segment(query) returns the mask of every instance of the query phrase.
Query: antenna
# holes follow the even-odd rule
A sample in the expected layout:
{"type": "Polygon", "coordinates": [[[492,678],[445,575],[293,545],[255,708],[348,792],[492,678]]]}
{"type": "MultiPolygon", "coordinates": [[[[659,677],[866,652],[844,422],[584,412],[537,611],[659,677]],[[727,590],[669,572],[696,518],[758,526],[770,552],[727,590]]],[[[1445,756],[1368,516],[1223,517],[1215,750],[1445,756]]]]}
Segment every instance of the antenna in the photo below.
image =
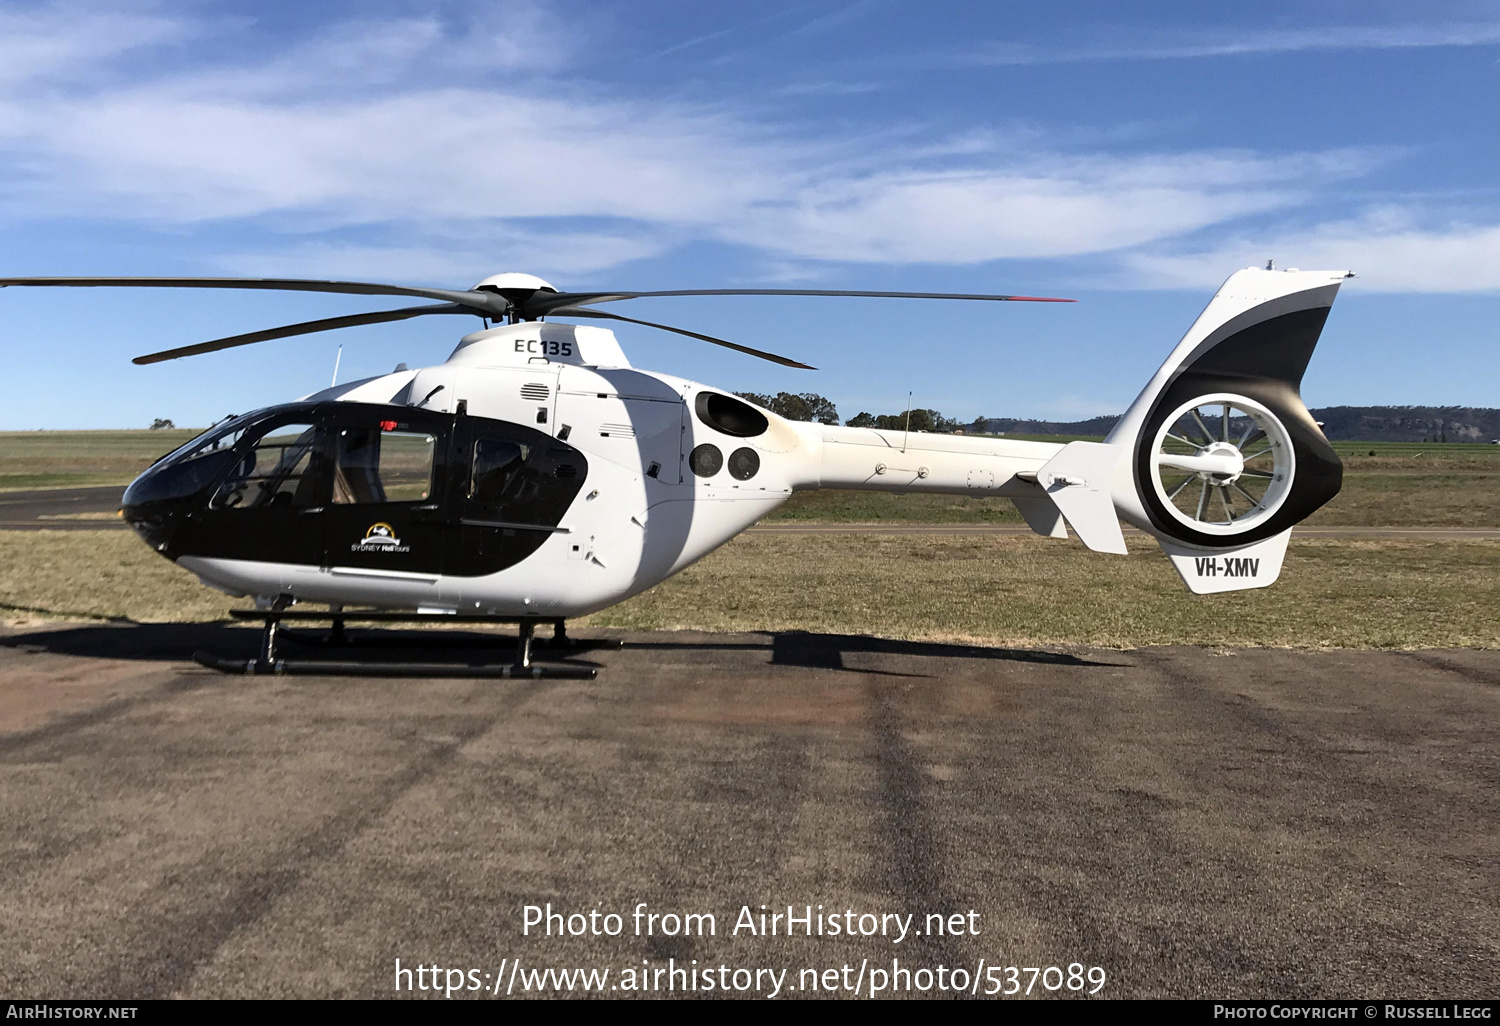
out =
{"type": "Polygon", "coordinates": [[[336,386],[337,377],[339,365],[341,359],[342,345],[340,344],[337,351],[334,369],[330,387],[336,386]]]}
{"type": "Polygon", "coordinates": [[[903,434],[903,442],[901,450],[904,454],[907,443],[907,436],[909,432],[910,416],[912,400],[912,392],[908,392],[908,405],[905,416],[905,424],[903,434]]]}

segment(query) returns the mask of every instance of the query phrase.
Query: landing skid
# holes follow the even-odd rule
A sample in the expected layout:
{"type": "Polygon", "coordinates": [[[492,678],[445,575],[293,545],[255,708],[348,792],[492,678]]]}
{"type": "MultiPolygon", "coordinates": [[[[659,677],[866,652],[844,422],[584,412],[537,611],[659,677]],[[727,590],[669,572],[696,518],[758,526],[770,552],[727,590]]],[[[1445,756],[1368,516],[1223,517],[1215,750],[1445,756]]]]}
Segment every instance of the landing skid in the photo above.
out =
{"type": "MultiPolygon", "coordinates": [[[[617,640],[569,640],[563,620],[464,614],[427,614],[383,611],[355,612],[340,610],[320,612],[273,609],[265,610],[231,610],[234,619],[263,621],[260,652],[254,659],[234,659],[199,650],[193,658],[206,667],[228,673],[255,675],[325,675],[377,677],[575,679],[595,679],[597,668],[571,665],[537,665],[531,662],[535,628],[538,623],[552,623],[554,636],[543,643],[554,649],[581,650],[621,646],[617,640]],[[514,661],[508,664],[485,662],[471,664],[319,659],[285,659],[279,653],[281,626],[284,622],[331,622],[328,636],[316,639],[292,636],[295,641],[336,646],[352,644],[344,629],[347,621],[382,623],[516,623],[519,628],[514,661]]],[[[427,640],[412,642],[378,639],[381,645],[397,644],[407,647],[430,647],[438,638],[430,636],[427,640]]],[[[470,639],[464,647],[476,647],[470,639]]]]}

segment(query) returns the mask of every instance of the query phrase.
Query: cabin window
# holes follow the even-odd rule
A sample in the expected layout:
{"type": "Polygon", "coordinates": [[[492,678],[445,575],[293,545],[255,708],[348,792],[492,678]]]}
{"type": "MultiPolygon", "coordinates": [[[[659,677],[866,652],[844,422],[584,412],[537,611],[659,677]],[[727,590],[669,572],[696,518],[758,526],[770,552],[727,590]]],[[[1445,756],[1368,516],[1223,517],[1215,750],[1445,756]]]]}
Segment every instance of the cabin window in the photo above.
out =
{"type": "Polygon", "coordinates": [[[334,465],[332,501],[336,504],[367,504],[426,501],[431,494],[436,438],[428,433],[404,430],[394,421],[381,421],[371,425],[343,428],[338,433],[334,465]]]}
{"type": "Polygon", "coordinates": [[[531,452],[530,447],[510,440],[481,438],[474,442],[469,498],[482,505],[497,507],[516,497],[522,482],[521,472],[531,452]]]}
{"type": "Polygon", "coordinates": [[[220,486],[211,503],[212,507],[223,509],[249,509],[287,505],[306,505],[307,491],[312,485],[311,471],[317,431],[311,424],[295,423],[273,427],[238,459],[229,475],[220,486]]]}
{"type": "Polygon", "coordinates": [[[690,469],[698,476],[707,478],[715,475],[722,469],[724,461],[722,451],[716,446],[711,443],[705,443],[697,446],[690,452],[688,461],[690,469]]]}

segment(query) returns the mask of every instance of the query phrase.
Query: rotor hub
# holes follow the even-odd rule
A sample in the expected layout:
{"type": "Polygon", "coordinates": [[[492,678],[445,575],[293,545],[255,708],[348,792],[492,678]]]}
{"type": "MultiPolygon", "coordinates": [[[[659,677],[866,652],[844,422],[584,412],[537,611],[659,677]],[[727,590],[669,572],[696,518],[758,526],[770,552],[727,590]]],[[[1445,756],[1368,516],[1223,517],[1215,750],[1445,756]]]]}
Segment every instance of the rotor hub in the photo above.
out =
{"type": "Polygon", "coordinates": [[[537,276],[518,272],[505,272],[486,277],[473,287],[473,291],[490,291],[505,294],[511,291],[523,292],[528,295],[538,291],[559,292],[554,286],[537,276]]]}
{"type": "Polygon", "coordinates": [[[487,277],[475,285],[471,291],[494,293],[501,296],[511,304],[506,315],[512,323],[522,320],[535,320],[541,318],[526,310],[528,301],[539,292],[547,292],[557,294],[559,290],[538,276],[517,272],[505,272],[487,277]]]}
{"type": "Polygon", "coordinates": [[[1198,456],[1216,458],[1220,465],[1214,469],[1205,469],[1198,472],[1199,479],[1218,486],[1233,484],[1238,481],[1244,469],[1244,461],[1242,453],[1234,444],[1227,441],[1215,441],[1199,451],[1198,456]]]}

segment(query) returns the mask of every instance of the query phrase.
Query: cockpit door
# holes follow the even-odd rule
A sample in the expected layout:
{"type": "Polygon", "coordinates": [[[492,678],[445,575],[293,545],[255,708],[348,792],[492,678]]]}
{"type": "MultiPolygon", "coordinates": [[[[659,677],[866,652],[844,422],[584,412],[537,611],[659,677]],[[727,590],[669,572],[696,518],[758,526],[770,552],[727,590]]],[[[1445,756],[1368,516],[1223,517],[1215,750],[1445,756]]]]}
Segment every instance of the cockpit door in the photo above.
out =
{"type": "Polygon", "coordinates": [[[177,546],[189,554],[262,562],[319,565],[323,554],[323,537],[315,516],[325,504],[328,484],[324,457],[326,440],[310,409],[271,416],[246,432],[246,437],[235,445],[231,468],[213,487],[205,506],[191,515],[177,546]]]}

